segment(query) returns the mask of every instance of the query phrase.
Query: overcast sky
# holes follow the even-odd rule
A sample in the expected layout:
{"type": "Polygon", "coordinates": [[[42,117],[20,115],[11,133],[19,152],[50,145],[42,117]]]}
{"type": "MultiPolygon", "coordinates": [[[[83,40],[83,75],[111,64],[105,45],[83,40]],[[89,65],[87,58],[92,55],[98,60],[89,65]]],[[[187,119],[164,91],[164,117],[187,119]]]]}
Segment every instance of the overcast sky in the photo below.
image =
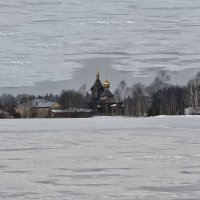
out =
{"type": "Polygon", "coordinates": [[[200,70],[200,0],[128,0],[124,1],[114,0],[45,0],[0,0],[0,92],[5,92],[7,91],[15,93],[22,92],[50,92],[59,93],[61,89],[70,88],[78,88],[82,83],[87,83],[88,87],[94,82],[97,65],[101,72],[101,77],[104,81],[106,72],[113,85],[123,79],[131,84],[140,81],[147,83],[151,82],[156,72],[162,69],[170,71],[172,75],[172,81],[175,83],[183,84],[197,72],[200,70]]]}

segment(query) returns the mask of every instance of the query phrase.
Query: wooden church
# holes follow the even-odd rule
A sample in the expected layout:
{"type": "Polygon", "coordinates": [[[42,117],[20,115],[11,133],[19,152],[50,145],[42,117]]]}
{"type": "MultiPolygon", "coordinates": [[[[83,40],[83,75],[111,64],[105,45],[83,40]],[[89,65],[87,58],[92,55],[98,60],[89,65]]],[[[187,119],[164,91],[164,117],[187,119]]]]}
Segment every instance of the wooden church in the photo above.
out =
{"type": "Polygon", "coordinates": [[[100,73],[97,71],[96,77],[96,81],[95,82],[91,88],[91,96],[90,100],[88,104],[91,110],[92,109],[95,113],[95,115],[113,116],[114,115],[119,116],[123,116],[124,114],[124,102],[120,101],[120,102],[115,99],[114,95],[110,92],[109,87],[110,89],[110,83],[107,79],[107,77],[103,84],[101,82],[99,78],[100,77],[100,73]]]}

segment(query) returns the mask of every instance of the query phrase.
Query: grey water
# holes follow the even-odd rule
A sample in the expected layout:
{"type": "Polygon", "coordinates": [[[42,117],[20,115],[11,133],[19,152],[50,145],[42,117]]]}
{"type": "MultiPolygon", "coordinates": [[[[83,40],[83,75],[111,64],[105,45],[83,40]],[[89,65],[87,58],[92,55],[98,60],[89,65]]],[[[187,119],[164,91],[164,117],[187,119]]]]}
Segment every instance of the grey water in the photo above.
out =
{"type": "Polygon", "coordinates": [[[133,118],[111,117],[101,117],[85,119],[36,119],[0,120],[0,199],[13,200],[24,199],[61,200],[80,200],[85,199],[92,200],[96,199],[103,200],[191,200],[198,200],[200,195],[200,128],[198,116],[179,116],[175,117],[133,118]]]}

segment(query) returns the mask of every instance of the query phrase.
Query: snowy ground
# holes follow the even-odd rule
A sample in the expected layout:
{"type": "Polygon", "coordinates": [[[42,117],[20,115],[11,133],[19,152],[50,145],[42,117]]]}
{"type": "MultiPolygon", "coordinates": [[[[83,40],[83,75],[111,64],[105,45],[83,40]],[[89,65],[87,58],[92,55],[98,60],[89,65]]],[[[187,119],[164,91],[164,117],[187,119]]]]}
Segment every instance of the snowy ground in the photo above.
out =
{"type": "Polygon", "coordinates": [[[199,200],[200,194],[200,117],[196,116],[185,117],[176,117],[134,118],[107,117],[103,118],[77,119],[54,119],[0,120],[0,199],[7,200],[13,199],[62,200],[68,199],[73,200],[176,200],[199,200]]]}

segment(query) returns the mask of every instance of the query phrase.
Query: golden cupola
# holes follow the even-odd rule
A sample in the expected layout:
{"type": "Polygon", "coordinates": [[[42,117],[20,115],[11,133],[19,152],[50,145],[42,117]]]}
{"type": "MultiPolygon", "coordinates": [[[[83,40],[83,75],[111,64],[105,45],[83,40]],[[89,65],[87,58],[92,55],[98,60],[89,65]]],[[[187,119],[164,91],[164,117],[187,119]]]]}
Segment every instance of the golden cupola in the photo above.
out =
{"type": "Polygon", "coordinates": [[[108,79],[107,78],[107,73],[106,75],[106,79],[103,84],[104,89],[109,89],[110,87],[110,83],[108,79]]]}

